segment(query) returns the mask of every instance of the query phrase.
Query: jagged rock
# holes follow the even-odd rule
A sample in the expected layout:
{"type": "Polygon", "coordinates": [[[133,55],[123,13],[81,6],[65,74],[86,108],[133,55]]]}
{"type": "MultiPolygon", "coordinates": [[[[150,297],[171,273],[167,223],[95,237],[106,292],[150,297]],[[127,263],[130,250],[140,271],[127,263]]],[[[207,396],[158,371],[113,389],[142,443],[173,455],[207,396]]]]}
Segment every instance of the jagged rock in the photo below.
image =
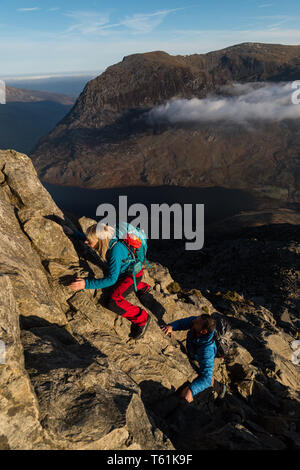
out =
{"type": "Polygon", "coordinates": [[[208,435],[207,438],[207,445],[211,448],[219,449],[242,450],[254,450],[263,449],[263,446],[259,438],[254,435],[251,431],[244,426],[240,424],[226,424],[224,427],[217,431],[208,435]]]}
{"type": "Polygon", "coordinates": [[[154,279],[155,283],[159,283],[163,291],[166,291],[167,286],[171,284],[173,280],[167,268],[164,267],[158,263],[151,263],[151,267],[149,271],[149,275],[154,279]]]}
{"type": "Polygon", "coordinates": [[[48,260],[55,260],[59,259],[62,263],[78,262],[78,256],[70,240],[65,237],[63,230],[57,223],[50,220],[36,217],[33,217],[23,225],[23,229],[29,237],[35,247],[40,254],[42,259],[46,258],[48,260]]]}
{"type": "Polygon", "coordinates": [[[5,345],[5,352],[4,363],[0,365],[0,449],[28,449],[47,448],[48,446],[45,440],[46,435],[44,432],[39,420],[39,409],[37,400],[32,388],[31,382],[24,366],[24,361],[23,350],[20,338],[19,313],[14,296],[13,289],[8,275],[0,274],[0,284],[1,292],[6,294],[1,296],[0,311],[0,328],[1,340],[5,345]]]}
{"type": "Polygon", "coordinates": [[[155,425],[151,418],[148,417],[142,401],[137,395],[134,395],[127,410],[127,425],[129,432],[133,437],[134,441],[138,444],[140,449],[145,450],[161,449],[162,450],[170,450],[175,449],[171,443],[155,425]]]}
{"type": "Polygon", "coordinates": [[[93,219],[85,217],[82,217],[78,219],[78,222],[81,228],[82,232],[84,232],[85,233],[88,228],[96,223],[98,223],[93,219]]]}
{"type": "Polygon", "coordinates": [[[188,296],[191,301],[196,307],[196,308],[204,313],[210,314],[210,315],[214,313],[215,309],[211,302],[198,290],[193,288],[189,294],[188,292],[188,296]]]}
{"type": "Polygon", "coordinates": [[[231,379],[230,383],[241,396],[245,398],[251,397],[255,381],[255,377],[257,372],[253,367],[237,363],[230,367],[229,366],[230,379],[231,379]]]}
{"type": "Polygon", "coordinates": [[[246,366],[252,363],[253,359],[253,358],[250,352],[245,348],[240,345],[241,344],[234,343],[232,349],[232,356],[231,361],[235,363],[236,364],[238,363],[246,366]]]}
{"type": "Polygon", "coordinates": [[[243,397],[247,399],[252,395],[255,379],[257,372],[256,368],[251,365],[253,358],[249,351],[237,343],[232,344],[232,350],[230,358],[230,364],[228,364],[228,369],[230,377],[230,384],[233,389],[243,397]]]}
{"type": "MultiPolygon", "coordinates": [[[[34,195],[39,182],[28,158],[14,152],[1,153],[1,157],[7,160],[5,186],[1,188],[2,218],[1,269],[2,275],[9,276],[13,285],[12,299],[16,298],[22,320],[22,340],[25,350],[25,365],[30,376],[33,388],[30,396],[33,400],[37,431],[31,442],[25,443],[25,438],[19,438],[17,429],[13,438],[3,425],[2,447],[18,448],[40,446],[39,439],[42,443],[45,435],[50,436],[51,448],[101,448],[106,445],[108,435],[115,431],[114,436],[120,438],[120,442],[115,442],[116,448],[126,448],[127,440],[131,448],[146,446],[144,429],[153,429],[153,438],[148,441],[148,448],[170,448],[170,444],[152,424],[147,425],[147,416],[140,401],[138,413],[143,420],[143,429],[129,420],[131,430],[127,431],[126,414],[133,393],[140,393],[137,383],[149,379],[155,389],[157,379],[169,388],[178,386],[193,373],[186,358],[182,354],[175,374],[173,370],[178,350],[172,346],[173,354],[163,355],[169,340],[162,335],[158,326],[153,321],[143,347],[142,343],[128,345],[129,322],[104,309],[94,299],[93,292],[73,292],[56,282],[62,277],[87,268],[86,264],[80,266],[81,262],[71,242],[56,222],[45,217],[54,215],[64,220],[63,214],[59,210],[42,187],[40,201],[44,208],[39,207],[36,197],[35,204],[38,218],[34,209],[31,213],[29,191],[32,186],[34,195]],[[18,158],[29,183],[25,192],[18,185],[22,183],[14,174],[11,178],[10,171],[17,174],[18,158]],[[153,336],[158,336],[159,340],[151,352],[151,360],[146,359],[153,336]],[[16,217],[18,210],[23,210],[23,222],[16,217]],[[164,362],[165,378],[160,367],[164,362]],[[48,296],[47,305],[42,299],[48,296]],[[109,362],[104,358],[110,353],[109,362]],[[66,325],[65,330],[57,325],[66,325]],[[88,354],[85,348],[89,341],[88,354]],[[142,437],[135,437],[139,432],[142,437]]],[[[30,390],[31,384],[24,369],[25,384],[30,390]]],[[[145,386],[146,395],[154,392],[151,386],[145,386]]],[[[24,357],[19,352],[20,368],[24,357]]],[[[3,405],[3,413],[9,413],[3,405]]],[[[13,400],[8,409],[13,409],[13,400]]],[[[90,265],[94,268],[95,258],[90,265]]],[[[8,323],[5,317],[3,323],[8,323]]]]}
{"type": "MultiPolygon", "coordinates": [[[[166,287],[176,280],[176,259],[169,269],[158,263],[151,263],[151,269],[145,269],[145,279],[152,287],[153,298],[163,306],[159,318],[153,310],[150,325],[144,337],[137,342],[129,338],[130,322],[106,309],[101,291],[71,291],[66,285],[75,275],[103,277],[103,266],[97,256],[80,242],[71,241],[64,233],[60,224],[74,225],[56,206],[39,181],[29,159],[25,156],[12,151],[0,151],[3,178],[0,190],[0,287],[4,294],[0,302],[0,340],[5,342],[7,350],[6,363],[1,365],[0,418],[0,447],[4,449],[159,449],[250,449],[265,449],[297,448],[300,415],[299,396],[299,367],[292,363],[290,345],[295,338],[277,321],[283,309],[289,308],[292,323],[296,320],[292,309],[298,299],[297,278],[288,273],[276,278],[278,288],[289,295],[276,298],[276,303],[267,303],[273,270],[268,273],[264,262],[264,289],[257,282],[257,268],[242,289],[230,284],[241,280],[241,271],[236,270],[234,260],[225,281],[213,279],[214,292],[210,283],[209,269],[224,270],[232,256],[234,244],[238,251],[236,263],[240,263],[239,253],[243,251],[243,240],[223,240],[203,269],[206,285],[199,271],[197,290],[181,284],[174,299],[166,287]],[[214,379],[226,383],[228,392],[221,404],[210,388],[206,390],[192,402],[166,416],[159,411],[164,400],[169,400],[176,388],[198,376],[185,353],[186,332],[179,332],[171,339],[163,335],[159,326],[161,320],[167,323],[180,318],[205,312],[223,314],[215,294],[219,291],[239,294],[226,301],[237,307],[227,318],[233,333],[233,351],[226,360],[215,359],[214,379]],[[262,297],[255,305],[248,299],[262,297]]],[[[286,241],[287,234],[283,232],[280,243],[271,246],[285,263],[296,264],[297,242],[286,241]]],[[[251,241],[243,261],[248,265],[253,256],[251,241]]],[[[189,280],[189,264],[187,258],[181,268],[189,280]]],[[[127,299],[142,306],[133,292],[127,299]]],[[[80,229],[85,230],[90,222],[84,218],[80,229]]],[[[193,253],[193,270],[197,260],[193,253]]]]}
{"type": "Polygon", "coordinates": [[[40,329],[32,330],[23,336],[23,341],[27,366],[31,373],[32,381],[39,402],[40,418],[43,425],[56,442],[60,442],[60,448],[76,448],[99,440],[113,430],[124,427],[126,423],[126,411],[133,393],[137,393],[137,387],[128,376],[101,359],[99,352],[100,363],[97,363],[97,351],[91,351],[83,345],[71,344],[67,345],[60,342],[51,327],[51,331],[45,332],[40,329]],[[94,361],[92,354],[96,355],[94,361]]]}
{"type": "Polygon", "coordinates": [[[56,205],[51,197],[39,180],[31,160],[28,156],[17,152],[13,150],[4,151],[0,149],[0,164],[2,173],[5,177],[6,187],[10,193],[15,204],[19,209],[26,208],[34,211],[43,209],[44,215],[56,215],[63,218],[63,213],[56,205]]]}
{"type": "Polygon", "coordinates": [[[15,213],[14,208],[7,198],[7,194],[2,186],[0,189],[0,218],[1,222],[0,227],[1,238],[0,251],[0,273],[9,275],[14,290],[14,294],[19,308],[23,315],[28,316],[35,315],[61,324],[65,324],[66,320],[62,309],[53,293],[46,271],[44,269],[40,258],[27,237],[26,237],[15,213]]]}

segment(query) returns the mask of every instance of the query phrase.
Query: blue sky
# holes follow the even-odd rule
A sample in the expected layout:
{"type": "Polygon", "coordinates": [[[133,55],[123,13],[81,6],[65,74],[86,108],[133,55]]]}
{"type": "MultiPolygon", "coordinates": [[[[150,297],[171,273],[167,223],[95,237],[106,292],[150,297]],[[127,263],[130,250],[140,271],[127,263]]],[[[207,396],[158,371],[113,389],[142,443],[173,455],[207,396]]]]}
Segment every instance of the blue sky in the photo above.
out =
{"type": "Polygon", "coordinates": [[[260,42],[290,44],[300,44],[300,0],[294,0],[226,0],[205,1],[189,0],[153,0],[149,2],[133,0],[50,0],[0,0],[0,77],[83,71],[102,71],[108,66],[121,60],[126,55],[154,50],[163,50],[171,54],[180,54],[203,53],[243,42],[260,42]]]}

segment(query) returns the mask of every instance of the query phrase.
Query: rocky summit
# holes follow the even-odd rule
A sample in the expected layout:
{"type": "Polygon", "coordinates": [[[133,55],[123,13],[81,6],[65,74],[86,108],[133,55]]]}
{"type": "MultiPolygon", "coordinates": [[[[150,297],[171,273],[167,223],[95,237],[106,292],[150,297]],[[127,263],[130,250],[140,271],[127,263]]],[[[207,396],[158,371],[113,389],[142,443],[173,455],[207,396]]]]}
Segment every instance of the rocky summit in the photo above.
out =
{"type": "Polygon", "coordinates": [[[299,295],[300,257],[299,226],[288,224],[256,227],[208,241],[207,249],[190,255],[174,250],[173,259],[168,250],[149,249],[151,268],[145,270],[146,281],[151,285],[154,297],[161,303],[165,311],[161,319],[154,316],[144,337],[137,341],[129,338],[129,322],[106,309],[103,304],[101,291],[71,291],[65,284],[75,277],[103,277],[103,267],[95,253],[80,242],[73,242],[63,233],[62,224],[85,231],[92,221],[84,217],[78,220],[63,213],[55,204],[40,182],[31,161],[26,155],[10,150],[0,152],[0,282],[2,294],[0,304],[0,338],[6,349],[0,365],[0,449],[149,449],[153,450],[234,449],[299,449],[300,413],[299,365],[292,361],[292,344],[299,336],[299,295]],[[185,353],[185,332],[178,332],[172,339],[162,335],[159,324],[202,312],[226,317],[233,331],[232,349],[229,356],[215,361],[214,377],[227,385],[227,394],[221,401],[210,387],[192,402],[169,412],[172,393],[186,381],[195,379],[196,374],[185,353]]]}
{"type": "MultiPolygon", "coordinates": [[[[237,83],[275,83],[290,82],[299,79],[300,46],[287,46],[271,44],[244,43],[215,52],[185,56],[173,56],[161,51],[128,56],[88,83],[71,110],[48,135],[42,138],[31,155],[42,181],[59,185],[77,186],[94,189],[121,187],[174,185],[188,187],[222,187],[247,190],[259,195],[290,203],[300,203],[299,170],[299,119],[288,119],[278,120],[276,111],[272,120],[252,119],[251,124],[246,126],[238,119],[234,122],[226,119],[210,121],[202,117],[199,122],[186,122],[176,118],[176,122],[149,122],[147,115],[156,107],[177,99],[200,99],[211,96],[224,96],[224,87],[237,83]]],[[[263,117],[267,111],[266,105],[261,112],[263,117]]]]}

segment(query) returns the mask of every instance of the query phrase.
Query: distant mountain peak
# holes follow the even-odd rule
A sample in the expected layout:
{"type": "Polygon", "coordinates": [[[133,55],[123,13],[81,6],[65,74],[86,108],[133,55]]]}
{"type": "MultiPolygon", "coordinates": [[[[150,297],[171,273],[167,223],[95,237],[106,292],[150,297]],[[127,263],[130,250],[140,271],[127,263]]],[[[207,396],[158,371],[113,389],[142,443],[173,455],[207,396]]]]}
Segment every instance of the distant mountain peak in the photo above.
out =
{"type": "Polygon", "coordinates": [[[273,198],[296,201],[300,202],[300,185],[294,175],[298,164],[295,155],[299,154],[299,127],[278,122],[262,123],[255,135],[238,125],[220,125],[211,122],[192,127],[185,125],[154,127],[146,126],[142,114],[158,105],[164,104],[175,98],[189,99],[194,98],[202,99],[221,90],[223,86],[235,83],[292,81],[300,78],[300,46],[292,46],[246,42],[205,54],[171,55],[163,51],[155,51],[129,55],[120,62],[109,67],[100,75],[88,83],[71,110],[52,132],[43,138],[31,156],[42,179],[50,183],[94,188],[165,184],[200,187],[223,186],[261,192],[273,198]]]}

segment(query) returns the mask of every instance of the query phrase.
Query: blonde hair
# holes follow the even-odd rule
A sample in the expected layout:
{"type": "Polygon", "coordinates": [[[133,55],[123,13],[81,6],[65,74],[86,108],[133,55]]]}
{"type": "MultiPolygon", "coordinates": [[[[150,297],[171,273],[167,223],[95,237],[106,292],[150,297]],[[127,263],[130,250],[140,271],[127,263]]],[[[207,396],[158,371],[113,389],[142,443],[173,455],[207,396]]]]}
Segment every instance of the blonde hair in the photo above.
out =
{"type": "Polygon", "coordinates": [[[94,248],[99,255],[102,261],[106,261],[106,255],[108,250],[109,244],[114,232],[113,228],[109,226],[101,223],[100,232],[98,224],[94,224],[88,228],[86,232],[86,236],[87,240],[96,245],[94,248]],[[101,231],[101,239],[99,235],[101,231]],[[105,235],[107,231],[107,236],[105,235]]]}

